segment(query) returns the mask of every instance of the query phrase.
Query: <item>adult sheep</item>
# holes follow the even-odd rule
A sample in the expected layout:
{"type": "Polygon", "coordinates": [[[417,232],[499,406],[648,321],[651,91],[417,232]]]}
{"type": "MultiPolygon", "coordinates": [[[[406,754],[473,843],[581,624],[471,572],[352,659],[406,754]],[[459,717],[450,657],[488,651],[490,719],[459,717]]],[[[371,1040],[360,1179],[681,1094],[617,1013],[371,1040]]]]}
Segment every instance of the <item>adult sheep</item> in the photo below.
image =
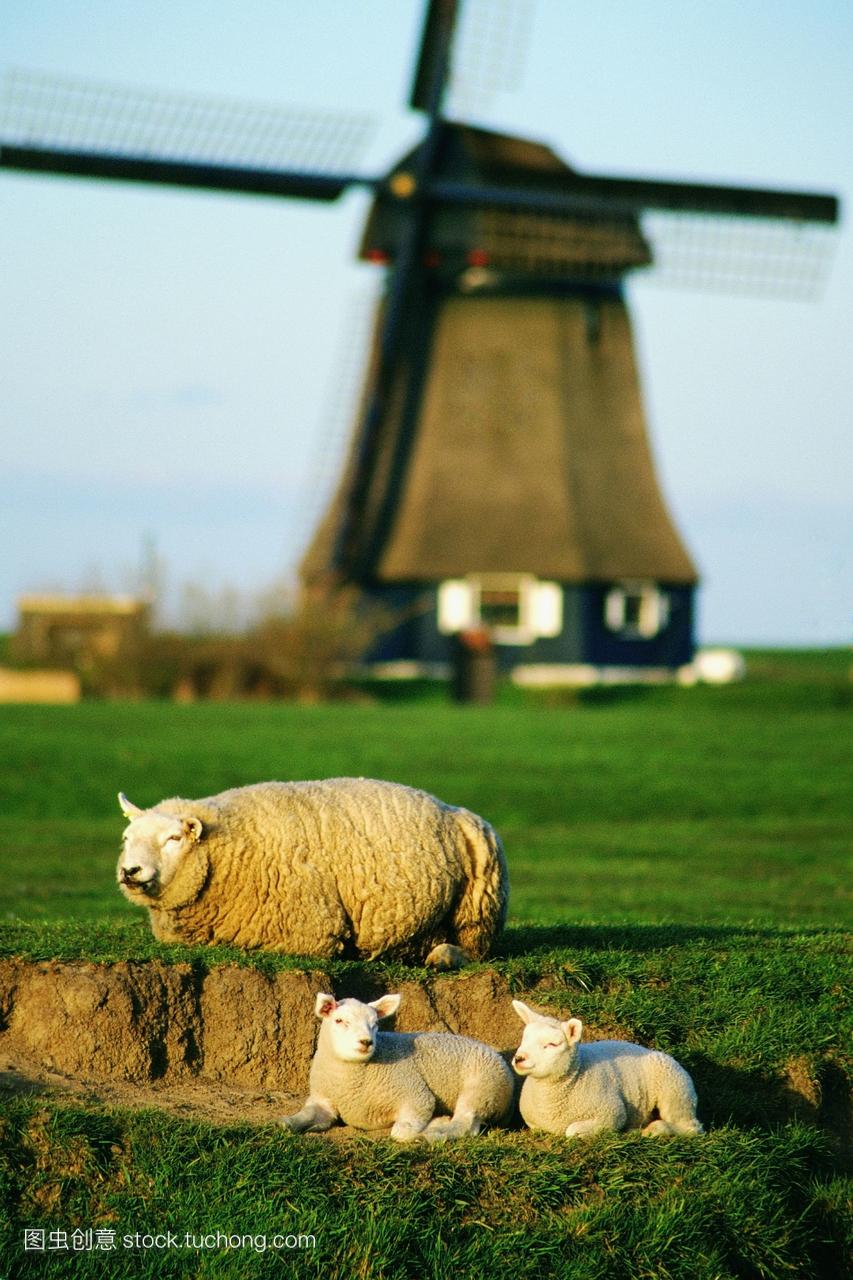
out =
{"type": "Polygon", "coordinates": [[[320,781],[259,783],[198,800],[172,798],[143,811],[121,794],[118,800],[128,821],[117,871],[120,889],[130,901],[148,908],[154,936],[165,942],[222,943],[330,958],[336,956],[387,957],[449,969],[485,956],[505,920],[508,891],[506,864],[500,840],[488,822],[463,808],[451,806],[422,791],[386,781],[338,777],[320,781]]]}

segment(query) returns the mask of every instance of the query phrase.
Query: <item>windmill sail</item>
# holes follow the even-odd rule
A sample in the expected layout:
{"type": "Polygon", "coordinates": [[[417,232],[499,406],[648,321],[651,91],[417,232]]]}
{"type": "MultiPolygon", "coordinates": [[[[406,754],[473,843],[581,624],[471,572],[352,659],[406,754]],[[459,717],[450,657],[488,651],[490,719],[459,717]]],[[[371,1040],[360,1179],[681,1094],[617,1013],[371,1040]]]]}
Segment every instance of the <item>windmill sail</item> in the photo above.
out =
{"type": "Polygon", "coordinates": [[[30,171],[325,200],[336,199],[358,176],[357,169],[375,132],[375,122],[366,116],[166,93],[17,70],[6,77],[0,102],[0,165],[30,171]]]}

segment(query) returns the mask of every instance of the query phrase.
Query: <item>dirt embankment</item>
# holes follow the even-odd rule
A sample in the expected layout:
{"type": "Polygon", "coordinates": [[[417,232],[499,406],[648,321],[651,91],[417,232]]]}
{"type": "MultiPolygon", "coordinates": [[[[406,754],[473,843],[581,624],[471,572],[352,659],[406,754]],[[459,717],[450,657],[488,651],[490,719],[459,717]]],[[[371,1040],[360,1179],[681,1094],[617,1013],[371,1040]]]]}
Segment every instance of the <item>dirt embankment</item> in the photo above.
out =
{"type": "MultiPolygon", "coordinates": [[[[268,1122],[295,1110],[307,1093],[309,1069],[317,1032],[313,1001],[318,991],[335,991],[336,982],[321,970],[279,972],[268,976],[256,969],[231,966],[210,968],[148,962],[92,963],[35,962],[14,958],[0,961],[0,1092],[60,1094],[92,1104],[155,1107],[215,1122],[268,1122]]],[[[774,1124],[793,1115],[820,1124],[838,1136],[853,1135],[848,1079],[831,1058],[821,1065],[799,1056],[763,1074],[746,1072],[694,1055],[690,1062],[705,1123],[774,1124]]],[[[520,1027],[506,979],[495,971],[479,970],[398,985],[403,998],[394,1026],[399,1030],[447,1030],[476,1037],[510,1054],[519,1042],[520,1027]]],[[[340,993],[368,1000],[383,994],[382,980],[365,976],[340,993]]],[[[588,1038],[634,1038],[631,1028],[600,1024],[587,1026],[588,1038]]],[[[547,982],[521,996],[536,1005],[547,982]]],[[[570,992],[560,1006],[569,1013],[570,992]]]]}
{"type": "MultiPolygon", "coordinates": [[[[152,1105],[220,1121],[273,1119],[288,1110],[291,1100],[305,1096],[316,1035],[315,993],[335,989],[332,979],[321,971],[285,971],[269,976],[250,968],[224,966],[202,973],[188,965],[123,962],[109,965],[11,960],[0,961],[0,1084],[8,1090],[58,1093],[122,1105],[152,1105]]],[[[518,1026],[506,981],[492,972],[476,972],[398,986],[404,998],[394,1025],[399,1030],[447,1030],[471,1035],[508,1050],[518,1045],[518,1026]]],[[[370,1000],[383,992],[378,988],[346,992],[370,1000]]]]}

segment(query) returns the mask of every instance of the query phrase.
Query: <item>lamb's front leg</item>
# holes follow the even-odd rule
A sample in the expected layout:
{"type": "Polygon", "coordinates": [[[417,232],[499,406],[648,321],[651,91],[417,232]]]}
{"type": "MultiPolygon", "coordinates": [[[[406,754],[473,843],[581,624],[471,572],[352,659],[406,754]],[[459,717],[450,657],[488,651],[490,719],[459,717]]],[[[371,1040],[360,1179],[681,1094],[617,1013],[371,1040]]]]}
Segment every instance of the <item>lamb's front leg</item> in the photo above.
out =
{"type": "Polygon", "coordinates": [[[613,1106],[591,1118],[577,1121],[570,1124],[565,1131],[566,1137],[588,1136],[605,1131],[620,1131],[624,1128],[627,1118],[627,1114],[624,1107],[617,1107],[613,1106]]]}
{"type": "Polygon", "coordinates": [[[282,1117],[280,1121],[282,1126],[295,1133],[308,1132],[322,1132],[329,1129],[338,1120],[338,1113],[333,1103],[323,1098],[309,1097],[299,1112],[293,1115],[282,1117]]]}
{"type": "Polygon", "coordinates": [[[402,1104],[398,1111],[393,1125],[390,1131],[390,1137],[396,1141],[401,1142],[411,1141],[423,1134],[432,1118],[435,1104],[431,1101],[428,1110],[425,1103],[420,1104],[406,1103],[402,1104]]]}
{"type": "Polygon", "coordinates": [[[482,1129],[482,1122],[476,1117],[471,1120],[462,1120],[450,1117],[441,1117],[430,1122],[424,1134],[425,1138],[431,1142],[441,1142],[460,1137],[480,1135],[482,1129]]]}
{"type": "Polygon", "coordinates": [[[483,1123],[472,1104],[463,1097],[457,1103],[453,1115],[449,1117],[443,1116],[432,1119],[426,1129],[425,1136],[428,1141],[437,1142],[464,1136],[476,1136],[482,1131],[483,1123]]]}

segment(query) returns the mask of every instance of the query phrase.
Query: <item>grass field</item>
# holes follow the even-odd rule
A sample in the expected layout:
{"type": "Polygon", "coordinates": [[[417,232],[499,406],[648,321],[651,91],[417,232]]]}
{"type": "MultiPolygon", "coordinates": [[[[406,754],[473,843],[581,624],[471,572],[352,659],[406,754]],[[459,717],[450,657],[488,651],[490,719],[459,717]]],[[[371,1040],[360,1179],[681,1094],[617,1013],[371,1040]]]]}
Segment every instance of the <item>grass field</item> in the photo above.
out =
{"type": "MultiPolygon", "coordinates": [[[[274,967],[289,960],[160,947],[114,886],[114,867],[122,821],[114,796],[120,788],[142,806],[174,793],[200,795],[267,777],[378,775],[417,785],[485,814],[505,837],[512,883],[511,921],[494,963],[520,992],[540,981],[541,1002],[569,1008],[588,1023],[674,1052],[695,1074],[707,1137],[655,1142],[627,1134],[572,1147],[557,1139],[499,1133],[444,1149],[400,1149],[385,1141],[296,1140],[261,1128],[212,1129],[162,1117],[66,1106],[38,1097],[6,1101],[0,1137],[0,1184],[7,1210],[0,1260],[12,1257],[20,1275],[261,1276],[281,1273],[350,1277],[553,1276],[595,1280],[842,1277],[850,1218],[840,1138],[849,1119],[849,982],[852,713],[847,655],[752,655],[753,678],[742,686],[532,697],[508,689],[494,708],[454,708],[429,691],[373,703],[319,706],[90,704],[69,708],[3,708],[0,719],[0,951],[39,958],[236,960],[274,967]],[[280,1254],[255,1248],[22,1255],[20,1233],[29,1225],[62,1228],[102,1225],[117,1232],[313,1233],[317,1246],[280,1254]]],[[[363,967],[332,966],[338,989],[364,977],[363,967]]]]}
{"type": "Polygon", "coordinates": [[[511,865],[513,918],[544,924],[586,921],[758,922],[821,925],[850,921],[850,898],[844,899],[851,810],[851,686],[840,677],[835,681],[770,681],[719,689],[655,690],[548,708],[535,699],[487,708],[460,708],[436,701],[358,706],[91,704],[65,708],[6,707],[0,715],[0,918],[126,920],[134,913],[114,889],[113,872],[123,822],[114,796],[121,789],[142,806],[172,794],[201,795],[265,778],[305,778],[343,774],[388,777],[418,786],[486,815],[502,833],[511,865]]]}

